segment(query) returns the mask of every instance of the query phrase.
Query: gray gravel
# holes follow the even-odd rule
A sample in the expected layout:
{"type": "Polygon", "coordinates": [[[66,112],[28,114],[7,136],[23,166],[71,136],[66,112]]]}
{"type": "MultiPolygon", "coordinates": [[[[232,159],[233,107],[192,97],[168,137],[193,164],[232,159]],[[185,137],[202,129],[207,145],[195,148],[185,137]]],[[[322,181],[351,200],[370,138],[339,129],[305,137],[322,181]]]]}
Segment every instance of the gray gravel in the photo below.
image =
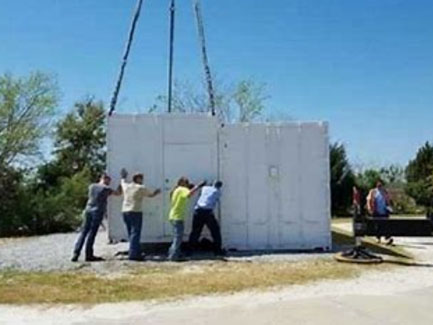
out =
{"type": "Polygon", "coordinates": [[[112,261],[101,263],[83,263],[83,252],[79,263],[70,263],[73,247],[79,233],[56,234],[44,236],[12,239],[7,239],[0,242],[0,269],[14,269],[30,271],[51,271],[56,270],[89,269],[98,271],[101,267],[106,268],[111,268],[110,263],[117,262],[121,263],[124,261],[115,261],[114,255],[119,251],[127,250],[127,244],[123,243],[112,245],[107,245],[107,237],[105,232],[99,232],[94,247],[95,255],[101,256],[112,261]]]}
{"type": "MultiPolygon", "coordinates": [[[[127,268],[152,264],[153,262],[140,263],[127,261],[125,256],[115,256],[117,252],[127,251],[128,247],[128,243],[120,243],[113,245],[109,245],[107,239],[107,235],[105,231],[99,231],[94,247],[95,255],[104,257],[106,262],[88,263],[83,262],[83,252],[79,263],[74,263],[70,262],[73,247],[78,233],[57,234],[44,236],[35,237],[0,240],[0,269],[11,269],[27,271],[56,271],[75,270],[105,273],[116,271],[120,272],[127,268]]],[[[314,258],[331,257],[331,253],[281,253],[275,254],[259,252],[241,253],[228,254],[230,255],[225,259],[229,261],[248,262],[267,262],[296,261],[310,259],[314,258]]],[[[190,263],[206,263],[212,260],[212,254],[209,256],[201,256],[190,263]]]]}

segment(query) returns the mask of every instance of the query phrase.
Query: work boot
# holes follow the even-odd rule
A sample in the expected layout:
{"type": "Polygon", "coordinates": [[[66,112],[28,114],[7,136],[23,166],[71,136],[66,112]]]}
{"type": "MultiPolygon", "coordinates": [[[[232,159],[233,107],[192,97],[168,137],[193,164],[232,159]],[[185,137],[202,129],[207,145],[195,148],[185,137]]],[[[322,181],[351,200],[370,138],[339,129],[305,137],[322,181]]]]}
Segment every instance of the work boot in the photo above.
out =
{"type": "Polygon", "coordinates": [[[218,249],[214,251],[216,257],[217,256],[226,256],[227,254],[226,250],[224,249],[218,249]]]}
{"type": "Polygon", "coordinates": [[[101,257],[93,256],[88,256],[90,257],[86,257],[85,260],[87,262],[97,262],[104,261],[105,259],[101,257]]]}

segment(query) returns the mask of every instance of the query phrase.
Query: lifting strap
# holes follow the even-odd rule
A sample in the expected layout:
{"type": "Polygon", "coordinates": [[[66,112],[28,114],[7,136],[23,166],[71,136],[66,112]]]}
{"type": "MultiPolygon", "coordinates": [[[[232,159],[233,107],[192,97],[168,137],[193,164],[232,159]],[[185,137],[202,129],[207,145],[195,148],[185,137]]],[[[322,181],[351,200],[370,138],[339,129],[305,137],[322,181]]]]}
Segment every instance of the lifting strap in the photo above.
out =
{"type": "Polygon", "coordinates": [[[171,0],[169,9],[170,15],[170,20],[169,24],[170,28],[169,41],[169,51],[168,74],[168,99],[167,97],[168,103],[168,113],[171,113],[172,109],[172,100],[173,78],[173,65],[174,57],[173,59],[174,51],[174,46],[175,12],[175,0],[171,0]]]}
{"type": "Polygon", "coordinates": [[[136,7],[131,24],[125,49],[123,56],[121,65],[118,77],[112,97],[110,104],[110,109],[108,115],[111,116],[114,111],[116,107],[117,102],[126,66],[133,40],[136,27],[140,14],[143,2],[143,0],[137,0],[137,4],[136,7]]]}
{"type": "Polygon", "coordinates": [[[196,19],[197,29],[199,40],[201,47],[202,60],[203,64],[207,87],[209,99],[209,103],[212,115],[213,117],[215,114],[215,100],[213,84],[211,73],[208,60],[204,27],[200,2],[200,0],[193,0],[193,8],[195,13],[196,19]]]}
{"type": "MultiPolygon", "coordinates": [[[[198,36],[201,48],[201,53],[209,100],[209,106],[212,114],[214,117],[216,108],[214,90],[211,72],[209,65],[207,51],[203,19],[201,9],[200,0],[192,0],[194,13],[195,13],[198,36]]],[[[115,110],[125,71],[129,55],[133,41],[136,27],[144,0],[138,0],[129,31],[127,42],[125,48],[119,73],[110,103],[109,115],[110,117],[115,110]]],[[[173,78],[174,31],[175,27],[175,0],[170,0],[170,5],[169,9],[170,13],[170,24],[169,47],[168,82],[168,112],[172,112],[172,100],[173,78]]]]}

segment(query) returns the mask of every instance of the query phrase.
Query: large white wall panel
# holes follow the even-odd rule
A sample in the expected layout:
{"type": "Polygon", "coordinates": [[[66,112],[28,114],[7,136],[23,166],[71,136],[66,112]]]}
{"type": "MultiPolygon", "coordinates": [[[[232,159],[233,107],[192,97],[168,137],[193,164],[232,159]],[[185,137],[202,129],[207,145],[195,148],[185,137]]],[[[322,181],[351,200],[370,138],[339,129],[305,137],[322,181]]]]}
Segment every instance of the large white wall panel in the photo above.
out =
{"type": "Polygon", "coordinates": [[[248,170],[246,163],[249,154],[248,147],[248,143],[246,143],[247,136],[242,128],[235,128],[229,125],[221,129],[219,138],[220,150],[220,177],[223,182],[223,194],[221,208],[221,226],[224,245],[241,249],[247,249],[248,233],[248,203],[247,199],[248,177],[247,178],[248,170]]]}
{"type": "MultiPolygon", "coordinates": [[[[176,115],[164,115],[114,116],[109,118],[108,147],[108,167],[117,185],[119,170],[124,166],[131,172],[143,172],[146,176],[146,183],[152,188],[163,188],[163,194],[156,199],[145,200],[142,242],[161,242],[171,240],[171,228],[167,221],[169,206],[168,192],[180,176],[187,176],[194,182],[220,178],[224,184],[219,216],[222,230],[223,244],[226,248],[245,249],[302,249],[329,248],[331,243],[330,230],[329,149],[327,124],[319,123],[234,124],[218,127],[216,119],[203,115],[176,115]]],[[[111,199],[109,207],[109,236],[116,240],[127,239],[120,211],[121,199],[111,199]]],[[[192,211],[191,209],[186,222],[185,240],[190,232],[192,211]]]]}
{"type": "Polygon", "coordinates": [[[277,124],[228,125],[220,130],[220,148],[221,155],[220,166],[221,176],[224,183],[221,220],[224,243],[229,248],[258,249],[309,249],[330,247],[329,208],[328,142],[326,125],[318,123],[285,123],[277,124]]]}
{"type": "MultiPolygon", "coordinates": [[[[180,176],[186,176],[193,182],[199,182],[204,179],[215,179],[217,175],[217,127],[216,120],[210,117],[202,115],[173,115],[115,115],[109,118],[108,133],[108,171],[113,177],[113,187],[119,183],[119,170],[124,167],[130,172],[129,180],[134,172],[144,173],[146,186],[152,189],[161,188],[163,193],[155,198],[145,199],[143,207],[143,217],[142,242],[164,242],[171,239],[171,227],[168,222],[169,200],[169,192],[180,176]]],[[[109,237],[114,240],[122,240],[127,239],[126,232],[121,213],[121,198],[111,198],[109,202],[109,237]]],[[[186,221],[187,228],[186,237],[190,228],[191,220],[190,215],[186,221]]]]}
{"type": "MultiPolygon", "coordinates": [[[[109,118],[108,123],[108,148],[107,157],[109,174],[113,177],[112,186],[115,187],[120,181],[120,169],[125,168],[129,171],[130,179],[134,173],[140,172],[144,174],[145,178],[145,184],[151,188],[155,188],[161,184],[162,167],[161,142],[161,124],[159,118],[152,118],[141,116],[117,116],[109,118]]],[[[162,223],[160,219],[162,204],[162,199],[159,197],[151,200],[145,199],[145,208],[143,230],[143,236],[156,240],[160,236],[162,229],[162,223]]],[[[119,240],[128,238],[127,237],[121,213],[121,198],[111,198],[109,202],[109,236],[114,239],[119,240]]]]}

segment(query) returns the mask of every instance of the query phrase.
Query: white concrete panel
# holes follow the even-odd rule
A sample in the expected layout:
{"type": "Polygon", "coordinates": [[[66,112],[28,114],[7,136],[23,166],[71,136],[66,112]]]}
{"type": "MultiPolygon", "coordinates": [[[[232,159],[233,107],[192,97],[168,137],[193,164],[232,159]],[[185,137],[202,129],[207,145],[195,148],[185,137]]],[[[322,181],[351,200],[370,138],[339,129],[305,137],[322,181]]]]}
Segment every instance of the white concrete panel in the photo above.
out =
{"type": "Polygon", "coordinates": [[[185,144],[196,143],[216,143],[217,124],[215,119],[207,115],[177,114],[163,114],[164,124],[163,123],[164,132],[164,143],[169,144],[177,144],[181,143],[185,144]]]}
{"type": "MultiPolygon", "coordinates": [[[[171,227],[167,222],[169,206],[168,193],[179,177],[185,176],[198,183],[203,179],[213,180],[219,177],[224,182],[220,213],[223,243],[226,248],[245,249],[311,249],[319,247],[330,247],[330,210],[328,130],[326,124],[319,123],[233,124],[218,128],[215,118],[203,115],[178,115],[162,115],[114,116],[109,119],[108,142],[108,170],[114,176],[114,183],[118,183],[118,172],[123,166],[132,172],[140,171],[146,175],[146,184],[151,188],[163,188],[163,193],[159,198],[146,200],[144,208],[143,242],[158,242],[171,240],[171,227]]],[[[120,199],[110,199],[110,237],[117,240],[126,238],[125,231],[120,213],[120,199]]],[[[185,223],[187,228],[185,239],[188,235],[192,220],[191,210],[185,223]]]]}
{"type": "Polygon", "coordinates": [[[278,126],[273,127],[268,125],[266,128],[266,144],[267,152],[266,156],[267,170],[266,169],[267,177],[267,214],[269,222],[268,223],[268,236],[267,249],[279,249],[281,246],[281,225],[283,214],[283,199],[282,195],[283,185],[283,177],[282,173],[283,155],[282,145],[281,128],[278,126]]]}
{"type": "Polygon", "coordinates": [[[300,128],[300,124],[296,123],[285,124],[280,127],[280,145],[282,160],[281,158],[280,172],[282,207],[281,217],[279,225],[280,233],[280,247],[285,248],[290,247],[301,248],[304,239],[302,231],[302,211],[301,207],[302,201],[299,185],[302,177],[302,167],[300,159],[300,139],[301,135],[300,128]]]}
{"type": "Polygon", "coordinates": [[[224,245],[228,248],[247,249],[247,239],[248,231],[247,227],[248,213],[247,190],[248,182],[246,163],[248,152],[247,143],[245,142],[246,134],[243,129],[232,125],[228,125],[220,129],[219,143],[220,145],[220,177],[223,183],[223,193],[221,201],[221,230],[224,245]]]}
{"type": "Polygon", "coordinates": [[[324,229],[329,229],[330,225],[329,196],[329,148],[327,132],[327,126],[323,124],[311,123],[303,123],[301,129],[301,162],[303,167],[302,172],[302,181],[300,185],[302,201],[303,234],[309,246],[306,248],[325,247],[330,247],[330,230],[327,240],[323,239],[325,237],[318,235],[324,232],[324,229]],[[323,240],[319,242],[318,238],[323,240]]]}
{"type": "Polygon", "coordinates": [[[318,247],[329,247],[329,226],[328,149],[327,128],[318,123],[283,123],[285,124],[233,125],[221,129],[221,175],[225,184],[222,205],[223,241],[228,247],[248,249],[310,249],[318,247]]]}
{"type": "MultiPolygon", "coordinates": [[[[142,116],[117,116],[109,119],[108,144],[108,172],[113,178],[113,187],[117,186],[120,180],[119,172],[121,168],[126,168],[129,172],[129,180],[134,173],[140,172],[144,174],[145,180],[145,185],[153,189],[161,186],[162,166],[161,144],[160,139],[161,122],[159,118],[155,117],[150,118],[142,116]]],[[[145,199],[144,203],[142,235],[157,241],[160,236],[162,229],[162,223],[160,217],[161,213],[162,201],[161,197],[150,199],[145,199]]],[[[121,213],[121,198],[111,198],[109,204],[109,237],[118,240],[122,240],[127,239],[126,231],[121,213]]]]}
{"type": "Polygon", "coordinates": [[[248,248],[263,249],[268,247],[268,228],[270,220],[268,213],[268,173],[266,139],[266,128],[262,125],[251,125],[244,128],[247,136],[248,154],[246,158],[247,177],[248,181],[247,191],[248,211],[248,248]]]}
{"type": "MultiPolygon", "coordinates": [[[[205,179],[212,180],[217,177],[217,137],[216,120],[207,116],[197,115],[115,115],[109,118],[108,132],[107,136],[108,148],[107,160],[109,173],[113,175],[113,186],[119,184],[119,170],[124,167],[132,174],[139,171],[145,175],[145,185],[152,189],[161,188],[164,192],[156,198],[145,199],[143,210],[143,217],[142,242],[163,242],[171,240],[171,228],[167,222],[169,207],[169,191],[179,177],[185,176],[195,183],[205,179]]],[[[121,214],[121,198],[114,198],[109,200],[109,237],[115,241],[127,239],[126,232],[121,214]]],[[[186,237],[189,233],[191,218],[188,214],[186,237]]]]}

